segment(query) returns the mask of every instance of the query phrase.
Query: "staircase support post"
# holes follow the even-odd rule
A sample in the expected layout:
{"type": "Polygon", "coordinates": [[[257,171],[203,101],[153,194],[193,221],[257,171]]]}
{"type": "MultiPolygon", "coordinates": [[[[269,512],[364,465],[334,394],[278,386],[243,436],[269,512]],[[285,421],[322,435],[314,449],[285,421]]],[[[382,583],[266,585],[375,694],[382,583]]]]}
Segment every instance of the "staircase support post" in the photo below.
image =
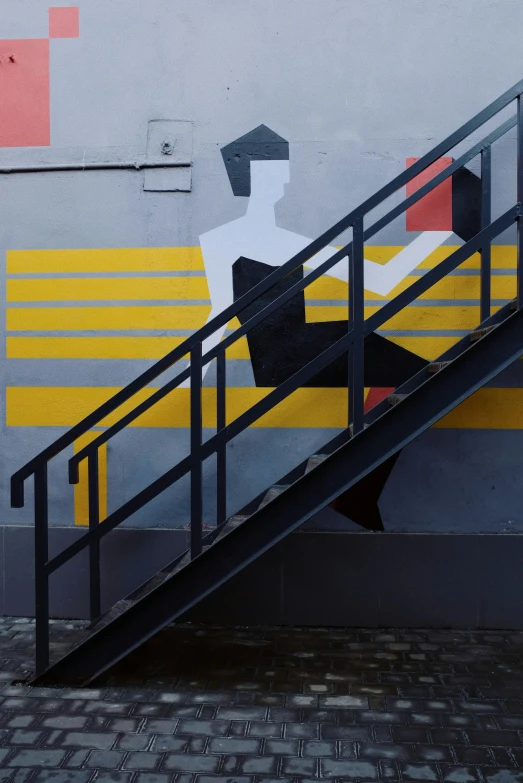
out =
{"type": "Polygon", "coordinates": [[[42,462],[35,471],[34,476],[35,543],[35,621],[36,643],[35,668],[37,674],[41,674],[49,666],[49,577],[47,569],[48,553],[48,487],[47,462],[42,462]]]}
{"type": "Polygon", "coordinates": [[[202,343],[198,343],[190,351],[190,405],[191,489],[191,558],[198,556],[202,550],[202,518],[203,514],[202,481],[202,462],[201,457],[202,435],[202,343]]]}
{"type": "Polygon", "coordinates": [[[523,305],[523,231],[521,211],[521,205],[523,202],[523,98],[521,94],[517,98],[517,200],[520,208],[520,212],[517,219],[517,306],[519,310],[523,305]]]}
{"type": "Polygon", "coordinates": [[[349,363],[349,425],[352,424],[354,435],[361,431],[364,425],[364,233],[363,216],[355,220],[353,227],[353,235],[352,250],[349,257],[349,328],[353,329],[354,335],[349,363]]]}
{"type": "MultiPolygon", "coordinates": [[[[490,145],[482,150],[481,155],[481,228],[483,229],[490,225],[491,221],[491,147],[490,145]]],[[[482,322],[488,319],[491,314],[491,245],[490,241],[481,248],[481,282],[480,305],[480,321],[482,322]]]]}

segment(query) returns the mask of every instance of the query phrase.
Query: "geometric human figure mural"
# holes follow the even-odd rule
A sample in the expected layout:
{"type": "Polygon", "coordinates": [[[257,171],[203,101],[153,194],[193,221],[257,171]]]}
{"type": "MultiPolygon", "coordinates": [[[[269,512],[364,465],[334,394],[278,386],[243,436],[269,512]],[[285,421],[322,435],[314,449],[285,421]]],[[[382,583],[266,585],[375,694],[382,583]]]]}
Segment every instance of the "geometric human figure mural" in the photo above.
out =
{"type": "MultiPolygon", "coordinates": [[[[284,196],[284,187],[289,181],[289,143],[266,126],[262,125],[222,148],[221,152],[234,195],[249,197],[246,215],[199,236],[212,305],[209,321],[310,243],[310,239],[276,226],[274,206],[284,196]]],[[[455,233],[465,241],[479,231],[479,208],[480,182],[471,171],[461,169],[412,208],[407,215],[407,230],[422,231],[414,240],[384,265],[364,259],[364,284],[366,291],[385,297],[425,259],[455,233]],[[468,206],[466,215],[460,207],[465,202],[468,206]]],[[[307,324],[303,290],[246,334],[256,386],[277,387],[347,333],[347,319],[307,324]]],[[[364,385],[370,387],[366,407],[372,407],[427,364],[422,357],[373,332],[365,340],[364,385]]],[[[384,529],[377,502],[395,461],[395,456],[338,499],[333,507],[357,523],[372,529],[384,529]]],[[[241,324],[246,322],[303,277],[304,272],[301,266],[237,315],[241,324]]],[[[304,385],[315,387],[346,387],[348,380],[348,356],[341,356],[304,385]]],[[[440,161],[409,184],[408,196],[453,162],[448,158],[440,161]]],[[[338,248],[325,248],[308,261],[306,266],[314,269],[336,252],[338,248]]],[[[348,264],[344,259],[325,274],[347,282],[348,264]]],[[[220,341],[226,326],[204,342],[204,354],[220,341]]],[[[408,166],[416,159],[407,159],[408,166]]]]}

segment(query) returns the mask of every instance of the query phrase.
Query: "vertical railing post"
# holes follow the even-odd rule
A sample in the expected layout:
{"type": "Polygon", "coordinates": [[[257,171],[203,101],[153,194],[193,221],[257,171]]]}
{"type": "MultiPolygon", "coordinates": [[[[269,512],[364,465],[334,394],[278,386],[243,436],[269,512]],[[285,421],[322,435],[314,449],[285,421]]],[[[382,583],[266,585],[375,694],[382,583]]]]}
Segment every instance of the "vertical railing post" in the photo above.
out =
{"type": "Polygon", "coordinates": [[[35,544],[35,631],[36,635],[35,664],[36,675],[41,674],[49,666],[49,577],[47,567],[49,547],[48,542],[48,490],[47,463],[44,462],[36,468],[34,475],[35,544]]]}
{"type": "Polygon", "coordinates": [[[190,416],[191,480],[191,558],[198,556],[202,549],[202,534],[203,500],[201,448],[202,444],[202,343],[198,343],[191,349],[190,356],[190,416]]]}
{"type": "MultiPolygon", "coordinates": [[[[217,526],[222,525],[227,518],[227,489],[226,466],[227,443],[224,437],[217,447],[217,526]]],[[[226,356],[225,351],[220,351],[216,357],[217,365],[216,383],[217,405],[217,433],[226,428],[226,356]]]]}
{"type": "MultiPolygon", "coordinates": [[[[101,613],[100,559],[100,538],[89,540],[89,582],[90,616],[92,622],[99,618],[101,613]]],[[[99,456],[98,449],[94,448],[88,452],[87,460],[88,474],[88,496],[89,518],[89,530],[92,534],[99,525],[99,456]]]]}
{"type": "Polygon", "coordinates": [[[352,424],[352,432],[354,436],[363,429],[364,423],[364,236],[363,217],[358,217],[353,224],[353,231],[352,250],[349,257],[349,326],[353,331],[352,347],[350,348],[349,377],[349,424],[352,424]]]}
{"type": "Polygon", "coordinates": [[[517,306],[519,310],[523,305],[523,231],[521,210],[523,201],[523,96],[520,94],[517,99],[517,199],[520,211],[517,220],[517,306]]]}
{"type": "MultiPolygon", "coordinates": [[[[491,222],[491,146],[489,145],[481,151],[481,229],[488,227],[491,222]]],[[[481,248],[481,276],[480,299],[480,321],[482,322],[491,316],[491,244],[489,240],[488,243],[481,248]]]]}

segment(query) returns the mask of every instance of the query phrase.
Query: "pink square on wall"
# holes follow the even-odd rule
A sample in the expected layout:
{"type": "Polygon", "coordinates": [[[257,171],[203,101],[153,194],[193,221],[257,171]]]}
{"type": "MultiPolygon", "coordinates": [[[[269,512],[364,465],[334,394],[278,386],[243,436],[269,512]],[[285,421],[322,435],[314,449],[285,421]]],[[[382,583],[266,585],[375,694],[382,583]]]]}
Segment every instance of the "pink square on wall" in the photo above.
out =
{"type": "Polygon", "coordinates": [[[75,38],[79,37],[79,7],[51,7],[49,10],[49,38],[75,38]]]}

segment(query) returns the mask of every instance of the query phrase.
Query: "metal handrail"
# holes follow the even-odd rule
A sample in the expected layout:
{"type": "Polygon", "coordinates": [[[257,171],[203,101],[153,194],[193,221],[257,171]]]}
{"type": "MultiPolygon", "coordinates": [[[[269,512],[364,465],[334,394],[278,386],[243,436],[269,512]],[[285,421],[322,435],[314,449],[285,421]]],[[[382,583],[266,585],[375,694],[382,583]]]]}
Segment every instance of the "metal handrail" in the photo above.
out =
{"type": "MultiPolygon", "coordinates": [[[[497,114],[523,93],[523,79],[411,166],[399,175],[283,265],[277,269],[174,349],[110,399],[104,403],[16,472],[12,478],[13,507],[23,507],[23,481],[34,473],[34,469],[42,462],[47,462],[107,416],[182,358],[199,342],[207,338],[298,267],[303,265],[344,231],[351,227],[356,218],[362,217],[388,198],[497,114]]],[[[430,182],[410,197],[410,206],[437,185],[430,182]]],[[[444,172],[434,178],[438,184],[445,179],[444,172]]],[[[328,270],[330,259],[318,269],[328,270]]],[[[385,225],[380,219],[380,229],[385,225]]]]}
{"type": "Polygon", "coordinates": [[[84,548],[89,547],[91,618],[100,615],[100,541],[110,531],[187,473],[191,475],[191,554],[196,557],[202,550],[202,463],[212,454],[217,454],[217,525],[224,524],[226,517],[226,445],[234,437],[343,354],[349,354],[349,403],[348,418],[353,436],[364,428],[364,337],[379,327],[478,250],[482,251],[481,322],[490,314],[490,245],[493,239],[516,221],[518,228],[518,308],[522,303],[523,233],[521,229],[521,201],[523,197],[523,80],[454,133],[266,278],[45,449],[11,477],[11,503],[16,508],[24,505],[24,481],[33,474],[35,478],[35,570],[37,637],[37,669],[41,671],[48,665],[49,576],[84,548]],[[345,257],[349,265],[349,301],[347,331],[345,335],[229,424],[226,420],[226,349],[345,257]],[[478,155],[482,156],[482,229],[471,239],[366,320],[364,314],[363,243],[478,155]],[[190,377],[190,415],[191,447],[189,455],[104,519],[100,520],[98,496],[99,480],[98,471],[99,447],[190,377]],[[48,554],[48,488],[47,463],[187,354],[191,365],[99,435],[69,460],[69,479],[77,483],[79,463],[87,458],[88,476],[89,532],[50,560],[48,554]],[[364,219],[369,212],[405,185],[503,109],[517,98],[517,114],[503,123],[422,187],[365,230],[364,219]],[[495,221],[491,220],[490,208],[491,194],[491,145],[517,124],[518,128],[518,202],[495,221]],[[227,323],[288,275],[300,267],[348,228],[352,228],[352,240],[304,278],[292,285],[203,356],[202,349],[204,340],[227,323]],[[217,433],[204,442],[202,424],[202,367],[217,358],[217,433]]]}

